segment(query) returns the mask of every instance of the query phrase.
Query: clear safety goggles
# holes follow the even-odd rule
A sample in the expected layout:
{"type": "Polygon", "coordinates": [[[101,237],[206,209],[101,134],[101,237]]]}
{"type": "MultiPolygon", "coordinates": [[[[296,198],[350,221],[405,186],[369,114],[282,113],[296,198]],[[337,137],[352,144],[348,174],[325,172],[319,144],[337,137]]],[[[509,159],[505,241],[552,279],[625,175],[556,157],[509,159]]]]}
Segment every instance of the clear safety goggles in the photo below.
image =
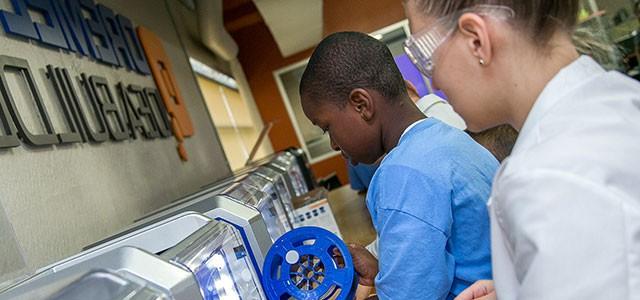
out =
{"type": "Polygon", "coordinates": [[[482,16],[488,16],[493,17],[499,20],[506,20],[515,17],[515,12],[509,7],[498,5],[478,5],[471,8],[464,10],[452,17],[445,17],[438,20],[429,28],[410,36],[404,43],[404,50],[408,57],[424,76],[431,78],[433,74],[434,64],[433,56],[436,50],[455,32],[457,20],[465,13],[475,13],[482,16]]]}

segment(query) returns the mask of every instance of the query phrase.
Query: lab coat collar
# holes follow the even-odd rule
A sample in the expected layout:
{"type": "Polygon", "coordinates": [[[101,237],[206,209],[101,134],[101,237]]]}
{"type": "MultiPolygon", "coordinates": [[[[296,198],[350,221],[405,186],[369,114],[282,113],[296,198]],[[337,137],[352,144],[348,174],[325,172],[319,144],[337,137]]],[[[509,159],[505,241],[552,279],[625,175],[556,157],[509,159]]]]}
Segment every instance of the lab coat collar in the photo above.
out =
{"type": "Polygon", "coordinates": [[[582,56],[575,61],[561,70],[546,86],[534,104],[519,134],[519,136],[511,154],[516,154],[530,147],[538,141],[539,134],[537,124],[558,104],[562,101],[571,101],[577,99],[565,99],[567,94],[579,87],[581,83],[586,81],[588,78],[599,75],[605,71],[601,66],[590,57],[586,56],[582,56]]]}
{"type": "Polygon", "coordinates": [[[421,98],[415,103],[416,105],[423,113],[429,111],[433,106],[437,104],[442,103],[446,104],[447,103],[445,100],[434,94],[428,94],[421,98]]]}

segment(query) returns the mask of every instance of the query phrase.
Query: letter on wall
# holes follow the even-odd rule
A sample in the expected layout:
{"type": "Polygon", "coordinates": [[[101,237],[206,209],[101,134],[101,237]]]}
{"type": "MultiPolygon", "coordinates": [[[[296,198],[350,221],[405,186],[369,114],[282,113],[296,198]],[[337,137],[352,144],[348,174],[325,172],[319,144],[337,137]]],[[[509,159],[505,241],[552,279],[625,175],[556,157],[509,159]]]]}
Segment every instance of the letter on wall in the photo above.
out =
{"type": "Polygon", "coordinates": [[[187,159],[186,151],[183,144],[183,137],[188,137],[194,135],[194,128],[185,104],[177,84],[170,61],[165,51],[161,40],[151,31],[141,26],[137,28],[138,34],[157,87],[171,119],[172,129],[178,143],[178,151],[182,159],[186,161],[187,159]]]}

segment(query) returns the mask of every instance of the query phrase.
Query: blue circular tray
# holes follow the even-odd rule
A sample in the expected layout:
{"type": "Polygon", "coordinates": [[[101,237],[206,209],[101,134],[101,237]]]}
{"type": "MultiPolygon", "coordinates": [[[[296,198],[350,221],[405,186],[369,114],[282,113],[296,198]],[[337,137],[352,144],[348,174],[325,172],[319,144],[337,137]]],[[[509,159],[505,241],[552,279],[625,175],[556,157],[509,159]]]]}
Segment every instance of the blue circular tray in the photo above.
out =
{"type": "Polygon", "coordinates": [[[301,227],[288,232],[279,238],[269,250],[265,259],[263,270],[263,288],[266,295],[269,299],[287,299],[291,298],[303,300],[330,299],[350,300],[354,299],[358,280],[351,256],[346,245],[339,237],[324,229],[316,227],[301,227]],[[342,254],[342,259],[334,255],[336,250],[342,254]]]}

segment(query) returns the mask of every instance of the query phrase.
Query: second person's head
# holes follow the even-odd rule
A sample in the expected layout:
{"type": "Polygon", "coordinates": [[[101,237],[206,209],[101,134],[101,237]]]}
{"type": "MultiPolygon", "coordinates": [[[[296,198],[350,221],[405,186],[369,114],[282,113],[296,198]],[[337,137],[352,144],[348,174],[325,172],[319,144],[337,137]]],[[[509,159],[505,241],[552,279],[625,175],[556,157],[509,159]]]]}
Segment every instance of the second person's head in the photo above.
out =
{"type": "Polygon", "coordinates": [[[409,19],[412,33],[406,44],[406,51],[421,71],[432,78],[436,87],[443,90],[456,110],[465,120],[471,131],[479,131],[506,123],[519,127],[513,116],[526,114],[530,108],[517,101],[532,102],[530,98],[536,98],[546,84],[561,67],[577,57],[577,53],[571,42],[571,33],[576,23],[579,0],[404,0],[405,13],[409,19]]]}

